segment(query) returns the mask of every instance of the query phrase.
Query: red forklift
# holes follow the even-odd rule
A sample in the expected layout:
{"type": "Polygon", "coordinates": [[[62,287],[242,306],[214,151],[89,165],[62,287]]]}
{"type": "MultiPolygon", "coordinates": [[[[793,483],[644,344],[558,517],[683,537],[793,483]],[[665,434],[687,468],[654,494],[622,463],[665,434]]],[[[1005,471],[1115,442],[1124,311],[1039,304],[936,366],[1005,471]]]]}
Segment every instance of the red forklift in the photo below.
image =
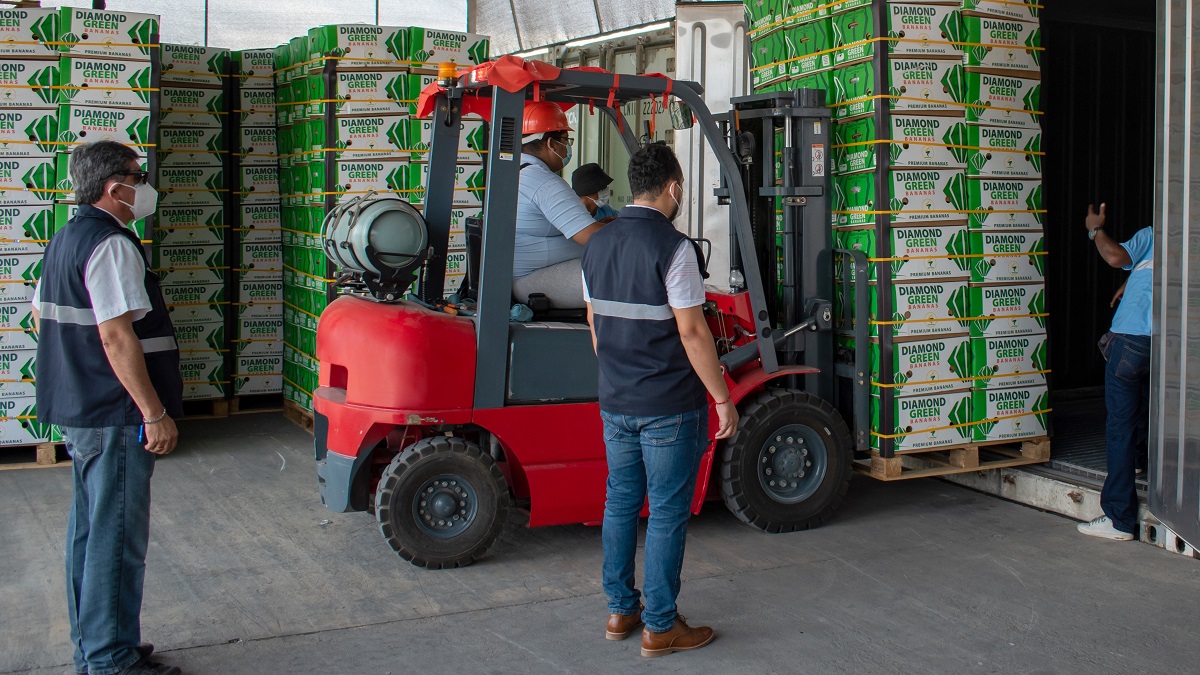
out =
{"type": "MultiPolygon", "coordinates": [[[[731,273],[728,286],[708,289],[705,310],[741,421],[732,439],[710,443],[701,463],[691,510],[697,514],[707,500],[722,499],[739,520],[768,533],[790,532],[815,527],[832,517],[847,491],[855,449],[865,447],[865,426],[856,444],[834,403],[833,340],[833,261],[826,162],[831,126],[823,92],[805,90],[734,98],[731,112],[716,117],[707,109],[699,84],[656,76],[631,76],[506,57],[465,71],[444,71],[422,97],[422,108],[435,120],[423,212],[392,195],[370,195],[343,203],[325,218],[325,251],[339,268],[340,296],[325,309],[316,334],[321,383],[313,398],[317,473],[322,501],[331,511],[373,511],[387,544],[412,564],[434,569],[464,566],[483,556],[502,530],[512,504],[528,512],[529,526],[601,522],[607,470],[597,395],[597,365],[584,312],[541,311],[526,323],[510,320],[522,118],[526,103],[544,100],[606,116],[630,153],[640,145],[621,108],[634,101],[669,107],[676,130],[694,129],[715,154],[724,175],[715,195],[729,209],[731,273]],[[487,185],[482,222],[467,222],[468,273],[454,305],[443,300],[461,117],[478,112],[488,121],[487,185]],[[783,205],[782,241],[777,241],[776,210],[783,205]],[[785,168],[781,179],[774,172],[780,154],[785,168]]],[[[865,421],[866,396],[854,395],[845,412],[865,421]]]]}

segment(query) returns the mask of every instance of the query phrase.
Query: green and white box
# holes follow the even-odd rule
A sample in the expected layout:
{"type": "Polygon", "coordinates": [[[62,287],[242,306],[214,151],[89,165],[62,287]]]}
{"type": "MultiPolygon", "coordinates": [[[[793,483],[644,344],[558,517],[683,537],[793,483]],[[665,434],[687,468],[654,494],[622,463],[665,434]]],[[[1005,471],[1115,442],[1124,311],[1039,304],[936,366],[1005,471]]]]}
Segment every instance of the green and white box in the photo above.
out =
{"type": "MultiPolygon", "coordinates": [[[[970,239],[966,225],[945,225],[937,222],[917,225],[890,227],[891,245],[890,261],[871,264],[871,280],[876,279],[876,270],[884,270],[892,280],[905,281],[932,279],[968,278],[972,259],[966,257],[970,252],[970,239]]],[[[836,233],[840,248],[863,251],[870,258],[877,257],[876,236],[873,228],[843,231],[836,233]]]]}
{"type": "Polygon", "coordinates": [[[368,70],[364,71],[336,72],[335,77],[335,92],[327,93],[324,77],[309,77],[306,84],[307,94],[305,100],[310,101],[304,115],[308,117],[317,117],[323,114],[326,100],[334,100],[335,114],[339,116],[366,116],[406,114],[410,111],[409,104],[400,101],[414,100],[419,96],[422,77],[399,71],[368,70]]]}
{"type": "Polygon", "coordinates": [[[970,104],[966,109],[965,118],[970,123],[984,125],[1040,129],[1040,81],[1008,74],[1003,75],[968,71],[964,71],[965,93],[964,103],[970,104]]]}
{"type": "Polygon", "coordinates": [[[155,269],[192,269],[213,267],[218,268],[223,267],[223,244],[204,246],[180,246],[156,247],[153,252],[152,264],[155,269]]]}
{"type": "Polygon", "coordinates": [[[37,421],[36,400],[29,399],[7,411],[8,416],[0,420],[0,445],[7,446],[27,445],[60,440],[52,425],[42,423],[37,421]]]}
{"type": "Polygon", "coordinates": [[[273,373],[254,374],[238,373],[233,377],[234,393],[241,396],[251,395],[281,393],[283,384],[282,361],[282,356],[247,356],[238,359],[239,366],[252,367],[256,364],[280,361],[280,371],[273,373]]]}
{"type": "Polygon", "coordinates": [[[266,243],[245,243],[241,244],[239,267],[242,278],[249,281],[280,279],[283,267],[282,250],[282,242],[268,242],[266,243]]]}
{"type": "Polygon", "coordinates": [[[161,110],[159,117],[161,127],[222,128],[227,113],[209,112],[194,112],[161,110]]]}
{"type": "Polygon", "coordinates": [[[159,205],[164,207],[171,206],[185,206],[202,205],[215,206],[223,204],[228,191],[224,186],[222,167],[161,167],[158,172],[157,187],[161,194],[159,205]]]}
{"type": "Polygon", "coordinates": [[[834,66],[839,67],[846,64],[872,58],[875,52],[875,43],[871,39],[877,36],[874,23],[873,10],[869,5],[834,14],[831,19],[833,45],[835,49],[832,55],[834,66]]]}
{"type": "Polygon", "coordinates": [[[36,350],[18,350],[12,351],[0,352],[0,380],[10,381],[19,380],[36,380],[36,350]]]}
{"type": "Polygon", "coordinates": [[[464,249],[467,247],[466,240],[466,220],[469,218],[483,218],[483,211],[479,207],[474,208],[454,208],[451,212],[450,235],[448,249],[464,249]]]}
{"type": "MultiPolygon", "coordinates": [[[[31,303],[6,303],[0,304],[0,351],[10,351],[37,348],[37,337],[34,327],[31,303]]],[[[0,391],[0,398],[4,398],[4,394],[0,391]]]]}
{"type": "MultiPolygon", "coordinates": [[[[412,119],[405,115],[356,115],[340,117],[334,120],[337,137],[331,144],[320,139],[310,140],[306,146],[307,150],[319,150],[321,146],[338,149],[337,158],[343,160],[397,160],[396,154],[408,156],[421,148],[421,120],[412,119]]],[[[324,132],[323,123],[319,122],[309,127],[318,127],[317,131],[324,132]]]]}
{"type": "Polygon", "coordinates": [[[1040,25],[998,17],[963,16],[964,41],[970,45],[965,48],[963,62],[964,66],[1026,72],[1035,74],[1040,73],[1041,47],[1040,25]]]}
{"type": "MultiPolygon", "coordinates": [[[[917,282],[891,283],[891,298],[892,314],[889,320],[879,316],[879,299],[877,287],[873,284],[869,292],[872,317],[894,322],[891,326],[894,338],[937,336],[962,332],[965,328],[958,319],[968,315],[969,305],[966,297],[956,300],[956,296],[966,296],[967,281],[939,280],[926,280],[917,282]]],[[[872,325],[872,334],[878,334],[878,326],[872,325]]]]}
{"type": "Polygon", "coordinates": [[[154,232],[155,244],[166,246],[189,245],[216,245],[224,243],[226,228],[223,206],[184,206],[162,208],[158,209],[158,218],[154,232]]]}
{"type": "MultiPolygon", "coordinates": [[[[217,399],[225,397],[225,383],[219,380],[211,382],[184,382],[182,399],[186,401],[217,399]]],[[[222,375],[219,371],[211,374],[211,376],[222,377],[222,375]]]]}
{"type": "MultiPolygon", "coordinates": [[[[66,227],[70,220],[75,217],[78,210],[78,205],[73,203],[64,203],[60,201],[53,204],[54,212],[54,231],[56,232],[66,227]]],[[[140,239],[145,240],[146,225],[146,221],[143,219],[128,225],[140,239]]]]}
{"type": "Polygon", "coordinates": [[[161,90],[161,108],[163,113],[205,113],[214,114],[224,112],[225,106],[223,91],[219,89],[211,89],[195,86],[163,86],[161,90]]]}
{"type": "Polygon", "coordinates": [[[34,287],[41,274],[43,259],[43,254],[7,254],[0,256],[0,303],[19,303],[32,301],[34,287]]]}
{"type": "MultiPolygon", "coordinates": [[[[228,304],[224,303],[210,303],[208,304],[185,304],[168,306],[168,311],[173,325],[177,327],[184,325],[223,323],[226,315],[228,304]]],[[[209,288],[213,284],[201,284],[201,288],[209,288]]],[[[169,286],[163,286],[164,291],[173,287],[169,286]]]]}
{"type": "Polygon", "coordinates": [[[968,145],[967,176],[972,177],[1038,179],[1042,178],[1042,163],[1041,130],[1012,127],[996,127],[969,125],[968,145]]]}
{"type": "Polygon", "coordinates": [[[36,206],[14,206],[0,207],[0,254],[42,254],[50,238],[55,231],[55,222],[52,204],[36,206]]]}
{"type": "Polygon", "coordinates": [[[973,394],[973,409],[977,423],[974,427],[974,441],[979,442],[990,442],[1047,436],[1050,407],[1048,389],[1044,384],[1036,386],[1002,389],[977,390],[973,394]]]}
{"type": "MultiPolygon", "coordinates": [[[[486,168],[478,165],[457,165],[452,207],[477,207],[481,206],[485,187],[486,168]]],[[[413,164],[398,166],[399,183],[402,187],[396,189],[414,204],[423,204],[428,183],[428,164],[413,164]]]]}
{"type": "Polygon", "coordinates": [[[31,382],[6,382],[0,381],[0,399],[10,400],[11,399],[31,398],[36,396],[35,383],[31,382]]]}
{"type": "Polygon", "coordinates": [[[829,0],[784,0],[782,4],[783,8],[784,26],[789,28],[826,19],[830,16],[829,0]]]}
{"type": "Polygon", "coordinates": [[[127,108],[149,108],[152,90],[152,65],[147,62],[129,62],[87,57],[62,57],[59,68],[59,102],[76,105],[127,108]]]}
{"type": "Polygon", "coordinates": [[[240,170],[240,186],[238,192],[238,199],[241,204],[271,204],[278,203],[280,198],[279,187],[279,170],[277,165],[252,165],[250,166],[242,166],[240,170]]]}
{"type": "Polygon", "coordinates": [[[224,363],[224,354],[217,352],[192,352],[181,355],[180,366],[180,373],[185,386],[185,397],[189,390],[189,385],[217,385],[225,380],[224,363]]]}
{"type": "Polygon", "coordinates": [[[225,349],[224,321],[215,323],[203,323],[175,325],[175,336],[178,347],[181,351],[186,353],[210,351],[215,352],[225,349]]]}
{"type": "MultiPolygon", "coordinates": [[[[254,88],[261,89],[274,88],[275,55],[273,49],[253,49],[232,52],[235,76],[239,77],[242,88],[254,88]]],[[[296,38],[302,42],[304,38],[296,38]]]]}
{"type": "Polygon", "coordinates": [[[890,172],[891,182],[890,209],[892,222],[897,223],[927,221],[965,221],[965,214],[961,213],[966,207],[967,188],[964,174],[958,169],[898,169],[890,172]]]}
{"type": "Polygon", "coordinates": [[[209,87],[223,87],[230,68],[230,50],[221,48],[190,45],[168,44],[160,44],[161,79],[162,84],[209,87]]]}
{"type": "Polygon", "coordinates": [[[242,243],[251,243],[281,241],[282,233],[282,227],[281,210],[279,204],[268,204],[258,205],[242,205],[239,231],[242,243]]]}
{"type": "Polygon", "coordinates": [[[59,8],[43,8],[33,7],[7,8],[0,9],[0,56],[5,58],[40,57],[59,57],[59,48],[54,42],[58,40],[59,8]]]}
{"type": "Polygon", "coordinates": [[[277,129],[273,127],[243,127],[240,131],[240,141],[237,154],[239,161],[242,165],[278,165],[278,153],[277,149],[278,137],[277,129]]]}
{"type": "MultiPolygon", "coordinates": [[[[485,123],[481,117],[474,115],[470,115],[463,118],[460,124],[457,157],[457,164],[483,164],[488,150],[488,138],[485,123]]],[[[428,151],[431,147],[433,131],[433,121],[429,119],[412,119],[419,126],[420,140],[415,151],[411,154],[411,161],[421,163],[428,163],[430,158],[428,151]]]]}
{"type": "MultiPolygon", "coordinates": [[[[262,302],[252,302],[248,303],[237,303],[236,307],[239,319],[245,320],[254,319],[269,319],[281,317],[283,314],[283,302],[272,303],[262,302]]],[[[280,275],[276,273],[276,279],[280,275]]]]}
{"type": "Polygon", "coordinates": [[[257,281],[243,280],[239,282],[238,303],[254,303],[277,304],[284,301],[282,280],[274,280],[257,281]]]}
{"type": "Polygon", "coordinates": [[[204,285],[224,283],[227,268],[220,266],[211,266],[209,267],[183,268],[172,268],[156,269],[155,272],[159,275],[162,285],[183,285],[200,284],[204,285]]]}
{"type": "Polygon", "coordinates": [[[882,429],[882,402],[879,396],[872,396],[871,407],[872,448],[879,449],[884,441],[873,433],[893,436],[894,450],[898,452],[914,451],[972,443],[973,434],[972,391],[953,391],[923,395],[894,397],[892,410],[893,428],[889,430],[882,429]]]}
{"type": "Polygon", "coordinates": [[[888,37],[897,39],[887,43],[889,54],[896,56],[962,56],[961,48],[952,42],[961,42],[962,26],[960,13],[955,5],[936,5],[921,3],[900,3],[888,2],[888,37]]]}
{"type": "Polygon", "coordinates": [[[1046,384],[1046,373],[1049,369],[1048,337],[1044,333],[1031,335],[977,338],[971,338],[971,349],[974,379],[972,387],[976,389],[992,389],[1029,386],[1046,384]]]}
{"type": "Polygon", "coordinates": [[[414,73],[392,78],[385,87],[386,91],[396,103],[400,105],[402,112],[406,112],[411,117],[415,117],[417,113],[417,105],[420,94],[428,85],[436,81],[436,75],[414,73]]]}
{"type": "Polygon", "coordinates": [[[752,86],[756,91],[761,87],[780,81],[785,80],[789,77],[789,50],[784,31],[776,31],[763,35],[758,35],[751,39],[750,47],[751,51],[752,86]]]}
{"type": "Polygon", "coordinates": [[[39,109],[56,108],[60,94],[56,87],[59,83],[59,64],[54,61],[20,60],[0,60],[0,104],[5,110],[16,109],[39,109]]]}
{"type": "Polygon", "coordinates": [[[155,146],[157,139],[151,136],[150,111],[141,109],[120,109],[104,107],[72,105],[60,105],[59,120],[59,142],[74,146],[103,140],[114,141],[130,146],[141,155],[145,155],[147,147],[155,146]]]}
{"type": "Polygon", "coordinates": [[[970,234],[971,252],[974,256],[971,260],[971,282],[976,283],[1026,283],[1043,281],[1045,274],[1046,252],[1044,234],[1040,231],[988,231],[972,230],[970,234]]]}
{"type": "Polygon", "coordinates": [[[255,340],[279,342],[283,340],[284,317],[277,318],[256,318],[238,319],[238,334],[240,340],[255,340]]]}
{"type": "Polygon", "coordinates": [[[0,157],[0,206],[17,206],[52,203],[56,196],[56,166],[54,157],[0,157]]]}
{"type": "Polygon", "coordinates": [[[150,46],[154,37],[159,33],[159,15],[65,7],[60,10],[60,28],[58,41],[63,43],[60,48],[62,52],[77,56],[116,59],[131,61],[149,61],[155,48],[150,46]]]}
{"type": "Polygon", "coordinates": [[[1045,283],[1017,285],[983,285],[970,287],[967,292],[969,299],[971,320],[967,321],[972,337],[998,337],[1042,333],[1046,331],[1045,301],[1045,283]]]}
{"type": "Polygon", "coordinates": [[[365,24],[347,24],[322,26],[311,29],[308,34],[309,50],[309,61],[333,56],[338,59],[337,66],[339,70],[352,69],[408,69],[407,54],[395,53],[409,43],[408,27],[371,25],[365,24]]]}
{"type": "MultiPolygon", "coordinates": [[[[746,0],[745,5],[750,24],[749,29],[753,31],[764,30],[773,30],[780,26],[786,15],[787,5],[783,0],[746,0]]],[[[752,37],[758,37],[758,33],[752,37]]]]}
{"type": "Polygon", "coordinates": [[[969,222],[972,229],[990,229],[1019,230],[1042,229],[1043,205],[1042,182],[1038,180],[1025,180],[1005,178],[981,178],[968,180],[969,208],[971,212],[969,222]]]}
{"type": "MultiPolygon", "coordinates": [[[[961,103],[965,94],[964,74],[960,62],[922,57],[900,57],[889,60],[887,93],[894,98],[886,99],[891,110],[895,112],[918,112],[941,111],[952,116],[963,111],[961,103]]],[[[845,67],[834,69],[834,119],[846,119],[874,113],[877,100],[872,97],[883,92],[875,88],[873,62],[858,62],[845,67]]]]}
{"type": "MultiPolygon", "coordinates": [[[[220,305],[228,302],[225,286],[221,283],[210,283],[207,284],[169,285],[162,287],[165,303],[170,307],[187,305],[189,306],[220,305]]],[[[205,323],[209,321],[199,321],[205,323]]]]}
{"type": "Polygon", "coordinates": [[[240,117],[241,126],[259,126],[274,127],[276,123],[276,101],[274,89],[241,89],[237,111],[240,117]]]}
{"type": "Polygon", "coordinates": [[[223,166],[225,151],[223,130],[218,128],[165,128],[159,128],[158,158],[160,167],[215,166],[223,166]]]}
{"type": "Polygon", "coordinates": [[[1041,4],[1039,0],[962,0],[961,5],[963,11],[1023,21],[1035,22],[1039,21],[1041,4]]]}
{"type": "Polygon", "coordinates": [[[794,79],[830,69],[834,64],[834,56],[838,53],[832,51],[834,44],[834,30],[828,18],[786,29],[783,33],[784,40],[787,46],[788,74],[790,78],[794,79]]]}
{"type": "Polygon", "coordinates": [[[484,63],[490,58],[490,40],[488,36],[413,26],[408,31],[407,49],[399,43],[394,50],[397,54],[402,54],[401,58],[411,61],[410,69],[421,69],[423,63],[427,69],[436,70],[439,63],[452,62],[462,67],[484,63]]]}
{"type": "Polygon", "coordinates": [[[875,119],[870,117],[841,122],[834,126],[833,157],[838,175],[874,170],[876,166],[876,140],[888,140],[890,167],[914,168],[963,169],[966,165],[969,128],[961,119],[935,116],[905,115],[892,115],[890,139],[877,139],[875,119]]]}
{"type": "Polygon", "coordinates": [[[972,376],[972,342],[966,335],[952,335],[933,339],[894,343],[892,363],[893,372],[890,378],[880,379],[881,347],[877,341],[870,344],[870,352],[873,392],[879,389],[875,384],[896,385],[893,389],[896,396],[923,395],[971,388],[971,381],[965,378],[972,376]]]}
{"type": "Polygon", "coordinates": [[[0,157],[50,157],[57,151],[58,129],[58,108],[50,109],[24,110],[14,109],[0,110],[0,157]]]}
{"type": "Polygon", "coordinates": [[[263,356],[275,356],[285,354],[286,345],[281,341],[274,341],[256,340],[254,341],[241,341],[235,342],[235,350],[238,357],[263,356]]]}

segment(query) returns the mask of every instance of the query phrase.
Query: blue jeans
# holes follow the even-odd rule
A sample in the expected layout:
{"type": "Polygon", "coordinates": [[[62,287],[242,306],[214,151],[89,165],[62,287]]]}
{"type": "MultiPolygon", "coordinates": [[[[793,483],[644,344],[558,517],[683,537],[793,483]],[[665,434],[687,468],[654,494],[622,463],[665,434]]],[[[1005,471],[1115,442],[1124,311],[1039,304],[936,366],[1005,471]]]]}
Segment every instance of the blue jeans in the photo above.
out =
{"type": "Polygon", "coordinates": [[[1105,402],[1107,410],[1106,434],[1107,454],[1107,475],[1101,494],[1101,507],[1116,529],[1128,533],[1136,533],[1138,528],[1138,501],[1135,484],[1135,470],[1139,459],[1140,447],[1144,445],[1148,413],[1146,397],[1150,368],[1151,337],[1114,334],[1110,343],[1105,378],[1105,402]]]}
{"type": "Polygon", "coordinates": [[[73,459],[74,497],[68,523],[65,556],[70,636],[75,648],[74,663],[76,673],[86,670],[92,675],[111,675],[140,660],[135,648],[140,643],[140,617],[150,518],[150,483],[157,457],[138,442],[139,426],[92,428],[63,428],[67,448],[73,459]]]}
{"type": "Polygon", "coordinates": [[[632,615],[638,612],[640,595],[635,586],[635,562],[639,515],[649,497],[649,516],[644,551],[645,626],[653,632],[665,632],[674,626],[687,527],[700,459],[707,445],[707,412],[705,408],[686,413],[659,417],[636,417],[602,412],[608,467],[607,491],[602,532],[604,558],[602,576],[610,613],[632,615]]]}

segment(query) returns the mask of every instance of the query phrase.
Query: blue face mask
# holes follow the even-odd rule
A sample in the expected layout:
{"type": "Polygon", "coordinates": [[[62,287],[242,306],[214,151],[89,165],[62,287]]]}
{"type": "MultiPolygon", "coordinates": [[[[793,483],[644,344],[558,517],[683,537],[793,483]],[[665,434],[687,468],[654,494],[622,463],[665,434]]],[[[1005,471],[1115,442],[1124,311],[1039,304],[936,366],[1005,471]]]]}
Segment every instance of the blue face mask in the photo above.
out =
{"type": "Polygon", "coordinates": [[[558,144],[566,146],[566,155],[560,155],[551,147],[551,151],[562,160],[564,166],[570,163],[572,156],[572,146],[564,141],[558,139],[554,139],[558,144]]]}

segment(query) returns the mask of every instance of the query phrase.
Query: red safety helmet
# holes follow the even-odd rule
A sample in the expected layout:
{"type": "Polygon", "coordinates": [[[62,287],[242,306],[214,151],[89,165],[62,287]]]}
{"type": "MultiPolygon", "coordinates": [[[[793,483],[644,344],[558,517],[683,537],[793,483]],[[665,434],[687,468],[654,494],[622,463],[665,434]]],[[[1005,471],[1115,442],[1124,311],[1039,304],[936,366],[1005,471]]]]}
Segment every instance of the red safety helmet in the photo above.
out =
{"type": "Polygon", "coordinates": [[[562,108],[554,103],[546,101],[528,103],[524,108],[523,119],[522,137],[526,136],[551,132],[568,131],[573,131],[562,108]]]}

